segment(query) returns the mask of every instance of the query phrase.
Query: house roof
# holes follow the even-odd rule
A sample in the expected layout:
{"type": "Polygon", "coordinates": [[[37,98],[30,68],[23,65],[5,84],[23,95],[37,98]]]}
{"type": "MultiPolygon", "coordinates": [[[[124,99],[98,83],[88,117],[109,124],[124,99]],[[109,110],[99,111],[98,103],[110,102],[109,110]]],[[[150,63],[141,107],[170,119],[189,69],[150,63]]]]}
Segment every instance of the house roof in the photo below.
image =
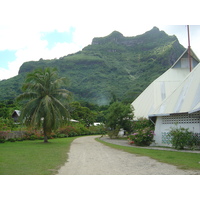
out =
{"type": "Polygon", "coordinates": [[[12,115],[15,113],[19,116],[20,116],[21,111],[19,110],[14,110],[13,114],[12,115]]]}
{"type": "MultiPolygon", "coordinates": [[[[186,49],[182,54],[172,66],[171,68],[173,68],[177,67],[178,63],[180,62],[182,58],[188,58],[188,49],[186,49]]],[[[190,54],[192,58],[192,60],[197,62],[198,64],[200,61],[199,59],[193,51],[194,50],[190,49],[190,54]]],[[[193,67],[195,67],[195,63],[193,61],[193,67]]]]}
{"type": "Polygon", "coordinates": [[[198,64],[186,77],[170,96],[163,101],[162,104],[157,107],[149,116],[158,116],[181,113],[193,113],[199,111],[200,111],[200,64],[198,64]]]}
{"type": "MultiPolygon", "coordinates": [[[[155,113],[155,111],[162,102],[170,96],[182,82],[188,75],[190,72],[189,66],[187,48],[183,53],[178,59],[172,66],[172,67],[151,83],[133,102],[132,105],[134,108],[134,114],[135,118],[145,117],[146,118],[153,113],[155,113]]],[[[192,50],[191,49],[192,64],[193,68],[195,68],[199,62],[199,60],[192,50]]]]}

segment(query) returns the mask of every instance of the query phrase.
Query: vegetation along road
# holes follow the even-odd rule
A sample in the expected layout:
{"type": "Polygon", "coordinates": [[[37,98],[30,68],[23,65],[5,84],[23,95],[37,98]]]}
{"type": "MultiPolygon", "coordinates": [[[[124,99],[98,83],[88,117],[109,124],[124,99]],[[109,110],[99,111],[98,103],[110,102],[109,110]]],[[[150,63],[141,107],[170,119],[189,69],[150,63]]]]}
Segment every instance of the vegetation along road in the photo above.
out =
{"type": "Polygon", "coordinates": [[[187,170],[179,169],[175,166],[168,164],[162,163],[148,157],[144,156],[140,156],[115,149],[109,147],[96,141],[95,138],[99,136],[89,136],[85,137],[81,137],[74,140],[71,145],[68,162],[64,163],[66,164],[60,168],[57,175],[196,175],[200,174],[200,170],[187,170]]]}

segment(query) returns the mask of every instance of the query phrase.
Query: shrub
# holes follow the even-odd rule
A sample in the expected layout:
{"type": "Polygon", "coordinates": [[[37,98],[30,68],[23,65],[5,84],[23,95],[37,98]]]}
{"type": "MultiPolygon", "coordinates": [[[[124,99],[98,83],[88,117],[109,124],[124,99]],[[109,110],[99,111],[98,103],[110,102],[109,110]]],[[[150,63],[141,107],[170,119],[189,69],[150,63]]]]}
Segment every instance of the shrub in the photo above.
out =
{"type": "Polygon", "coordinates": [[[154,129],[154,124],[149,120],[145,118],[139,118],[138,120],[133,122],[133,126],[134,130],[141,130],[147,127],[150,127],[153,131],[154,129]]]}
{"type": "Polygon", "coordinates": [[[86,135],[90,135],[91,133],[90,129],[89,129],[82,124],[80,124],[76,123],[75,125],[74,123],[75,132],[76,130],[77,135],[81,136],[86,135]]]}
{"type": "Polygon", "coordinates": [[[29,138],[29,140],[35,140],[39,138],[35,135],[31,135],[29,138]]]}
{"type": "Polygon", "coordinates": [[[21,138],[15,138],[17,142],[18,141],[23,141],[25,139],[21,138]]]}
{"type": "Polygon", "coordinates": [[[200,145],[200,139],[198,134],[193,133],[189,141],[188,142],[188,146],[189,148],[195,150],[193,149],[197,149],[200,145]]]}
{"type": "Polygon", "coordinates": [[[58,134],[57,137],[60,138],[64,138],[68,136],[65,134],[58,134]]]}
{"type": "Polygon", "coordinates": [[[118,134],[120,129],[113,129],[115,130],[111,130],[107,132],[108,136],[112,139],[114,138],[118,138],[118,134]]]}
{"type": "Polygon", "coordinates": [[[196,135],[192,133],[194,132],[189,131],[189,129],[187,128],[179,127],[174,127],[170,129],[170,131],[169,135],[171,136],[171,140],[172,146],[176,149],[183,149],[187,147],[191,149],[195,149],[199,144],[199,140],[198,137],[194,136],[196,135]]]}
{"type": "Polygon", "coordinates": [[[0,139],[6,139],[6,138],[8,134],[8,132],[6,131],[0,131],[0,139]]]}
{"type": "Polygon", "coordinates": [[[38,139],[40,140],[44,140],[44,136],[39,136],[38,139]]]}
{"type": "Polygon", "coordinates": [[[104,135],[106,132],[106,130],[104,126],[103,125],[99,125],[97,126],[91,126],[89,129],[92,135],[93,134],[99,134],[104,135]]]}
{"type": "Polygon", "coordinates": [[[14,138],[10,138],[6,141],[15,142],[17,140],[14,138]]]}
{"type": "Polygon", "coordinates": [[[129,135],[128,140],[129,138],[129,143],[133,143],[132,142],[136,145],[141,146],[149,146],[154,140],[153,141],[154,134],[153,130],[149,127],[146,127],[146,128],[138,130],[138,131],[133,134],[129,135]]]}
{"type": "Polygon", "coordinates": [[[23,138],[25,140],[29,140],[30,138],[33,134],[34,133],[25,132],[23,138]]]}
{"type": "Polygon", "coordinates": [[[74,127],[70,126],[64,126],[66,127],[59,128],[56,133],[58,134],[56,135],[62,135],[60,136],[58,137],[70,137],[76,134],[74,133],[76,132],[74,127]]]}
{"type": "Polygon", "coordinates": [[[0,143],[5,143],[6,140],[4,139],[0,139],[0,143]]]}

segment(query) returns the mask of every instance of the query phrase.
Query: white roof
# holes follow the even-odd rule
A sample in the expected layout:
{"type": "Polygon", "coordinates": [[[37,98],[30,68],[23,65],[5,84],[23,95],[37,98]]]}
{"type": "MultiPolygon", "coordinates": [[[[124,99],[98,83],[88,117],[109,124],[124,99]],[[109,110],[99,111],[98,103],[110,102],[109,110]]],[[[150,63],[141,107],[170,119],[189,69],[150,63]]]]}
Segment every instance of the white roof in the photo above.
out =
{"type": "Polygon", "coordinates": [[[20,116],[21,112],[20,110],[14,110],[13,114],[16,112],[17,115],[20,116]]]}
{"type": "MultiPolygon", "coordinates": [[[[163,101],[169,97],[176,89],[182,82],[187,76],[190,72],[189,67],[187,49],[172,66],[172,67],[151,83],[135,100],[132,104],[134,108],[134,114],[135,118],[145,117],[146,118],[153,113],[155,113],[155,109],[157,109],[159,105],[161,105],[163,101]]],[[[193,52],[191,49],[192,60],[192,64],[193,68],[199,63],[199,60],[193,52]]]]}
{"type": "Polygon", "coordinates": [[[198,64],[188,75],[182,82],[169,97],[165,99],[161,105],[156,109],[155,110],[150,116],[154,116],[170,114],[181,113],[186,113],[184,112],[191,113],[199,111],[200,111],[200,64],[198,64]]]}

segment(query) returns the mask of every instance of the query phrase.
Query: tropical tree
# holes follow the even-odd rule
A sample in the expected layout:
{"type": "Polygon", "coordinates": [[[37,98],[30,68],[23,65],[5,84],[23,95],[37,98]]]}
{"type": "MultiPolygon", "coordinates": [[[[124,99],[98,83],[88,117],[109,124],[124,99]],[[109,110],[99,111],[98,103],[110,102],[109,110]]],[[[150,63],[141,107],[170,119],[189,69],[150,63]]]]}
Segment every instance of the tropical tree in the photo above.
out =
{"type": "Polygon", "coordinates": [[[132,131],[133,125],[133,119],[134,115],[133,113],[133,109],[130,104],[123,104],[122,102],[116,101],[110,105],[107,111],[106,118],[106,126],[112,129],[112,135],[116,137],[119,131],[121,127],[129,133],[132,131]]]}
{"type": "Polygon", "coordinates": [[[71,114],[72,118],[78,120],[83,123],[86,127],[90,127],[90,125],[92,125],[95,121],[95,117],[96,119],[97,112],[91,110],[87,107],[82,107],[80,103],[78,102],[72,102],[70,105],[70,106],[72,110],[71,109],[71,114]]]}
{"type": "Polygon", "coordinates": [[[47,136],[51,134],[53,130],[55,130],[64,122],[69,119],[69,113],[67,107],[67,103],[71,95],[69,91],[60,87],[67,84],[67,80],[63,77],[59,79],[57,70],[53,68],[46,68],[44,69],[37,69],[33,72],[28,74],[26,78],[25,82],[22,87],[24,93],[18,96],[17,99],[19,101],[27,100],[24,105],[20,116],[22,121],[25,125],[37,128],[42,128],[44,135],[44,143],[48,142],[47,136]]]}

